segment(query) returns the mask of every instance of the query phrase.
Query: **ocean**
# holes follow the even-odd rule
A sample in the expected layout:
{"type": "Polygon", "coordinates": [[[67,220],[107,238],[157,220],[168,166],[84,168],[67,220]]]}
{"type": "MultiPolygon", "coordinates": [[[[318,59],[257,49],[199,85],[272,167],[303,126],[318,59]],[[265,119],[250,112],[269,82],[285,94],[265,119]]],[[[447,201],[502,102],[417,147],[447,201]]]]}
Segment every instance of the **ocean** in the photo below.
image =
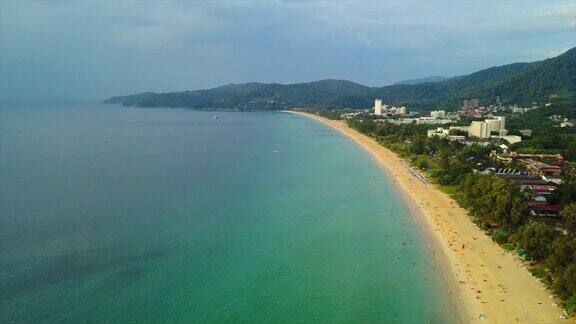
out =
{"type": "Polygon", "coordinates": [[[292,323],[321,322],[453,323],[451,301],[427,249],[427,242],[390,179],[362,149],[336,131],[311,120],[283,112],[210,112],[175,109],[134,109],[87,102],[47,103],[3,103],[0,112],[0,317],[4,323],[48,322],[93,323],[176,323],[209,322],[292,323]]]}

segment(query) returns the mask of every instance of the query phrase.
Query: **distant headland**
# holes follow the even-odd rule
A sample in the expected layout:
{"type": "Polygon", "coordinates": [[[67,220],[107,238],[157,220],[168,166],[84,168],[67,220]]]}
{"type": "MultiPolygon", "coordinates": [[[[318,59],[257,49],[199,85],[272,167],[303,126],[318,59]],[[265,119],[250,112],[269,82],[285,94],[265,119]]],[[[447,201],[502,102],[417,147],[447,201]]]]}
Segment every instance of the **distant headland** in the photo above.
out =
{"type": "Polygon", "coordinates": [[[374,98],[381,98],[389,104],[406,106],[412,109],[423,111],[435,110],[439,107],[449,110],[459,108],[463,99],[472,98],[487,100],[500,96],[502,103],[527,104],[544,101],[551,97],[564,97],[572,101],[576,101],[576,48],[572,48],[559,56],[540,61],[528,63],[515,63],[486,69],[470,74],[439,80],[434,76],[432,82],[419,83],[424,80],[411,80],[384,87],[369,87],[349,81],[330,79],[306,83],[291,84],[255,83],[231,84],[210,89],[165,93],[145,92],[137,94],[107,98],[104,103],[138,107],[171,107],[196,109],[275,110],[299,108],[365,108],[372,107],[374,98]]]}

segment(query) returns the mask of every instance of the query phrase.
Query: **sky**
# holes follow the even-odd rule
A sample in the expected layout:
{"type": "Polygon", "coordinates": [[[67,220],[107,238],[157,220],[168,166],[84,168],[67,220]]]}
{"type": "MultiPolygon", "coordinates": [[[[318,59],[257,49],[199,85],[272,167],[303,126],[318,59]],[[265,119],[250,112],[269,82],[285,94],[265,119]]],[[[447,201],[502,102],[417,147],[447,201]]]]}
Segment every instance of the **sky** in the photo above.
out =
{"type": "Polygon", "coordinates": [[[451,76],[466,74],[488,67],[523,61],[533,61],[555,56],[576,45],[576,0],[516,1],[433,1],[303,1],[299,0],[253,1],[32,1],[0,0],[0,100],[51,99],[99,100],[112,96],[147,91],[161,92],[202,89],[231,83],[254,82],[299,83],[331,78],[348,80],[371,86],[383,86],[402,80],[438,75],[451,76]]]}

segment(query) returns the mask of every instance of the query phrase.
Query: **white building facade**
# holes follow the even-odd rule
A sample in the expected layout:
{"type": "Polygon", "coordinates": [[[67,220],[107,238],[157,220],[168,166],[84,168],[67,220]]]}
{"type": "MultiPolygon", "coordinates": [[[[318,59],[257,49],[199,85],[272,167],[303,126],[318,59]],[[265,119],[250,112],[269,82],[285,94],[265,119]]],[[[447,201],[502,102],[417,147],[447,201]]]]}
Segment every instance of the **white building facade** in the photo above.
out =
{"type": "Polygon", "coordinates": [[[430,113],[430,117],[436,119],[440,119],[446,117],[446,111],[444,110],[438,110],[436,111],[431,111],[430,113]]]}
{"type": "Polygon", "coordinates": [[[374,114],[379,116],[382,115],[382,105],[383,107],[382,100],[380,99],[376,99],[375,102],[374,110],[374,114]]]}
{"type": "Polygon", "coordinates": [[[468,130],[468,136],[474,136],[480,138],[489,138],[493,133],[497,133],[498,136],[504,136],[507,134],[507,130],[505,128],[505,117],[498,116],[491,119],[487,119],[484,121],[473,121],[470,126],[468,130]]]}

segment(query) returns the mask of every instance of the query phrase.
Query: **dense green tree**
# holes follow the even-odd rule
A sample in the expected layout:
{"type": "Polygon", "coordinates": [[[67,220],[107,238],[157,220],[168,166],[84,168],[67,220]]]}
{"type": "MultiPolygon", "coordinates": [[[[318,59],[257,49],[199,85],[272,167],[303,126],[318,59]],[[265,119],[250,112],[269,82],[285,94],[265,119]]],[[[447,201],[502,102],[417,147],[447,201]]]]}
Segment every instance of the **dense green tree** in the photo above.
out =
{"type": "Polygon", "coordinates": [[[473,215],[498,223],[506,227],[515,227],[525,222],[527,215],[526,203],[527,197],[520,189],[517,184],[512,181],[501,179],[488,175],[469,174],[464,180],[459,187],[459,193],[457,197],[462,204],[469,208],[473,215]]]}
{"type": "Polygon", "coordinates": [[[520,229],[516,237],[516,244],[526,252],[533,260],[540,261],[545,260],[552,250],[552,245],[558,234],[554,229],[547,225],[539,222],[531,222],[520,229]]]}
{"type": "Polygon", "coordinates": [[[426,148],[426,138],[422,136],[414,136],[411,141],[410,150],[411,153],[417,155],[421,155],[427,153],[426,148]]]}
{"type": "Polygon", "coordinates": [[[557,190],[552,193],[549,198],[548,201],[552,203],[558,203],[563,205],[568,204],[572,202],[576,202],[576,182],[567,182],[560,185],[557,190]]]}
{"type": "Polygon", "coordinates": [[[414,161],[414,165],[419,169],[421,170],[425,170],[428,169],[429,165],[427,158],[420,156],[414,161]]]}
{"type": "Polygon", "coordinates": [[[558,276],[562,274],[571,263],[576,262],[576,241],[575,241],[564,235],[559,235],[553,242],[551,248],[550,253],[546,260],[546,264],[552,273],[558,276]]]}
{"type": "MultiPolygon", "coordinates": [[[[576,162],[565,162],[563,169],[564,178],[565,182],[570,183],[576,183],[576,162]]],[[[576,109],[573,110],[576,111],[576,109]]]]}
{"type": "Polygon", "coordinates": [[[562,297],[567,298],[574,296],[576,293],[576,263],[571,263],[567,268],[562,275],[555,280],[553,285],[555,289],[562,297]]]}
{"type": "Polygon", "coordinates": [[[575,293],[570,297],[566,297],[563,304],[566,310],[569,314],[576,315],[576,293],[575,293]]]}
{"type": "Polygon", "coordinates": [[[563,220],[563,223],[564,227],[572,237],[576,235],[576,203],[571,203],[563,208],[561,212],[561,216],[563,220]]]}

